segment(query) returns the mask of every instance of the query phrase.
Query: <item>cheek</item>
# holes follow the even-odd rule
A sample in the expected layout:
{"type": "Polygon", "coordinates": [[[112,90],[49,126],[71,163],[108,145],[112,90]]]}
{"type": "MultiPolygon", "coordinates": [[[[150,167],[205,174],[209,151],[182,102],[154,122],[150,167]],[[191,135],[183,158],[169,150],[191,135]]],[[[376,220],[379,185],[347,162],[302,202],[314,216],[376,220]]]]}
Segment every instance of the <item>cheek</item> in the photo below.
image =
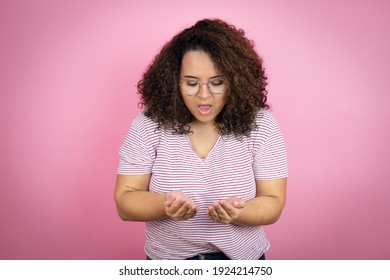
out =
{"type": "Polygon", "coordinates": [[[195,109],[195,106],[193,101],[188,99],[184,97],[183,100],[184,104],[189,111],[191,111],[195,109]]]}
{"type": "Polygon", "coordinates": [[[227,97],[223,98],[220,98],[222,99],[218,101],[218,107],[222,108],[221,109],[226,105],[227,101],[227,97]]]}

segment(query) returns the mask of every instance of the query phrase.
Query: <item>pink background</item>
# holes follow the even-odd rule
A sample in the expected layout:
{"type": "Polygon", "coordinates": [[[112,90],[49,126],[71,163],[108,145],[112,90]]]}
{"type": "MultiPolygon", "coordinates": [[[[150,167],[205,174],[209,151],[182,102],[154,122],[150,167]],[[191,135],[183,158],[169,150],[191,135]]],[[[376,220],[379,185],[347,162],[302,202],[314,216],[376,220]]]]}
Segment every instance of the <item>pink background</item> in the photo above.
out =
{"type": "Polygon", "coordinates": [[[119,147],[134,116],[139,112],[135,86],[145,68],[164,43],[180,30],[205,17],[220,17],[246,30],[264,59],[269,78],[269,99],[285,135],[289,153],[290,175],[288,186],[288,200],[283,216],[277,224],[265,227],[272,246],[267,256],[271,259],[390,259],[390,191],[388,178],[390,150],[389,76],[390,48],[390,1],[309,1],[174,1],[30,1],[0,1],[0,127],[1,131],[0,146],[0,259],[143,259],[144,223],[121,222],[116,213],[113,196],[119,147]]]}

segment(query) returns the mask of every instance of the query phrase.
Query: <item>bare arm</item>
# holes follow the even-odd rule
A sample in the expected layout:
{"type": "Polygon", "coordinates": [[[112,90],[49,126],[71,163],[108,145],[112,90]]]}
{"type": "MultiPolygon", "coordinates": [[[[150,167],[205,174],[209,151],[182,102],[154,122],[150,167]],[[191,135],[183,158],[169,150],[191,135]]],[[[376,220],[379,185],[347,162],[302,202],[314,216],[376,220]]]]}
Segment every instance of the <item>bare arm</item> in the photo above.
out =
{"type": "Polygon", "coordinates": [[[165,195],[149,192],[149,185],[151,174],[146,174],[144,175],[117,175],[116,185],[114,195],[118,213],[121,219],[131,221],[150,221],[162,219],[167,217],[164,207],[165,195]]]}
{"type": "Polygon", "coordinates": [[[117,175],[117,180],[114,195],[118,213],[121,219],[128,221],[153,221],[163,219],[168,217],[177,220],[186,220],[194,217],[197,211],[195,204],[181,192],[177,191],[173,191],[166,194],[160,194],[149,192],[149,186],[151,174],[146,174],[144,175],[117,175]]]}
{"type": "Polygon", "coordinates": [[[256,198],[246,202],[239,198],[235,197],[229,198],[225,200],[216,202],[208,208],[209,218],[220,223],[233,223],[241,225],[265,225],[275,223],[279,218],[285,205],[286,195],[286,190],[287,178],[271,180],[260,180],[256,181],[256,198]]]}

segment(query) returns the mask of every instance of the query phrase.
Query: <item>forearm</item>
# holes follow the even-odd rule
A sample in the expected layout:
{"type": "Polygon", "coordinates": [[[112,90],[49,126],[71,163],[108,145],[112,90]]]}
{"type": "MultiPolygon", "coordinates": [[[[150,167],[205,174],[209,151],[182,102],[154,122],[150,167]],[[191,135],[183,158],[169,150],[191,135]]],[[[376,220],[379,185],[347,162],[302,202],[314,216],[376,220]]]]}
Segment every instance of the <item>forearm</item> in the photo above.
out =
{"type": "Polygon", "coordinates": [[[118,213],[121,219],[128,221],[153,221],[163,219],[167,217],[164,205],[165,196],[164,195],[151,192],[147,191],[130,191],[120,195],[120,196],[115,198],[118,213]]]}
{"type": "Polygon", "coordinates": [[[260,196],[246,202],[244,207],[239,215],[233,222],[234,223],[240,225],[247,225],[251,226],[264,225],[268,225],[276,222],[279,218],[282,212],[284,206],[284,202],[280,198],[272,196],[260,196]]]}

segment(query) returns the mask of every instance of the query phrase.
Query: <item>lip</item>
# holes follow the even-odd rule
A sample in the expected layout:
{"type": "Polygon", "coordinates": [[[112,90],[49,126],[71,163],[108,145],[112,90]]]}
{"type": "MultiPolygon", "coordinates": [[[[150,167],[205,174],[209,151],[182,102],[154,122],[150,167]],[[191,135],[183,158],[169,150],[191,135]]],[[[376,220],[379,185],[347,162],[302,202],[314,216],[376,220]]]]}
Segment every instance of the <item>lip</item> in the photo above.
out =
{"type": "Polygon", "coordinates": [[[212,109],[212,105],[208,104],[199,104],[201,105],[197,105],[198,112],[202,115],[205,116],[209,114],[210,114],[210,113],[212,109]]]}

